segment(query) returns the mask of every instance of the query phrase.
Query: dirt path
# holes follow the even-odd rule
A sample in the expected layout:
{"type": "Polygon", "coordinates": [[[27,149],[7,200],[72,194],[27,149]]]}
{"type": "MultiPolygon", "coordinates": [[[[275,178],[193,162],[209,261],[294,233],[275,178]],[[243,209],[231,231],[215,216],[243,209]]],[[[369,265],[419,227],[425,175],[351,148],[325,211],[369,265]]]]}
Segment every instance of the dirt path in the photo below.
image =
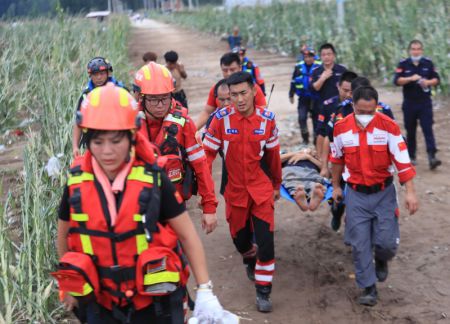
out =
{"type": "MultiPolygon", "coordinates": [[[[277,266],[273,294],[274,312],[266,315],[256,312],[254,302],[254,290],[251,283],[246,278],[240,257],[232,245],[224,215],[224,203],[221,196],[218,212],[220,225],[213,234],[202,237],[206,249],[211,276],[215,286],[215,290],[224,306],[243,317],[242,323],[446,323],[450,314],[450,221],[448,217],[450,190],[450,178],[444,166],[435,172],[428,171],[423,144],[423,139],[420,133],[417,188],[422,208],[417,215],[408,218],[404,208],[400,219],[402,240],[398,255],[390,265],[390,276],[386,283],[379,285],[380,300],[378,305],[372,308],[359,307],[354,301],[359,292],[354,282],[350,249],[343,245],[342,233],[335,233],[329,227],[330,217],[325,207],[312,214],[305,214],[292,204],[285,201],[278,202],[276,206],[276,248],[277,266]]],[[[184,85],[193,117],[203,108],[209,89],[221,77],[218,60],[228,47],[215,37],[152,21],[145,21],[134,28],[129,50],[130,56],[136,66],[140,66],[142,53],[149,50],[157,52],[161,64],[165,50],[177,50],[189,76],[184,85]]],[[[287,101],[287,93],[294,60],[269,53],[250,50],[249,54],[261,67],[267,85],[276,84],[270,109],[276,112],[283,144],[291,147],[299,144],[299,133],[296,122],[296,108],[287,101]]],[[[447,164],[450,159],[450,133],[448,125],[450,118],[446,105],[440,103],[436,112],[436,130],[441,159],[447,164]]],[[[398,121],[402,115],[399,109],[401,98],[399,92],[391,89],[381,89],[381,99],[394,107],[398,121]]],[[[198,226],[200,213],[190,201],[190,212],[198,226]]],[[[215,180],[219,183],[220,170],[216,167],[214,171],[215,180]]],[[[400,188],[400,201],[404,192],[400,188]]]]}

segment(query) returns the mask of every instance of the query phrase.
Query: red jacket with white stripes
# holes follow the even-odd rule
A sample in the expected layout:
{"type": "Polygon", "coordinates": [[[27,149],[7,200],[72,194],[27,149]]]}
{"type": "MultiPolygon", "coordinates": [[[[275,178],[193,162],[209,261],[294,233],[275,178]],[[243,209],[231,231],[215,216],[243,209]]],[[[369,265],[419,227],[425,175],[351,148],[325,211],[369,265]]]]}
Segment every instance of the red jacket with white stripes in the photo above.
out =
{"type": "Polygon", "coordinates": [[[189,199],[191,195],[183,196],[183,183],[185,172],[183,164],[183,159],[187,161],[195,173],[198,185],[198,192],[202,199],[201,203],[203,208],[203,213],[207,214],[216,212],[216,208],[218,203],[214,191],[214,184],[211,173],[209,171],[205,154],[201,144],[197,142],[195,135],[197,130],[194,122],[187,114],[187,109],[177,105],[173,100],[171,109],[163,120],[153,120],[147,119],[143,124],[139,131],[160,149],[164,156],[163,148],[161,147],[168,135],[168,128],[174,124],[176,128],[176,139],[178,143],[184,149],[186,157],[178,148],[174,154],[167,155],[168,161],[165,166],[165,170],[169,178],[176,186],[177,191],[182,195],[185,200],[189,199]]]}
{"type": "Polygon", "coordinates": [[[394,171],[397,170],[400,182],[404,183],[413,178],[416,174],[414,166],[411,163],[406,144],[401,134],[400,129],[395,121],[383,114],[377,112],[372,120],[365,129],[360,128],[357,124],[353,113],[336,123],[334,130],[334,142],[330,144],[331,148],[331,153],[330,162],[337,164],[345,164],[343,175],[344,180],[351,183],[369,186],[381,183],[387,178],[394,174],[394,171]]]}
{"type": "Polygon", "coordinates": [[[212,168],[212,163],[219,149],[223,150],[228,176],[228,181],[224,196],[227,201],[236,206],[247,207],[250,198],[257,204],[261,204],[272,197],[274,189],[279,190],[281,183],[281,165],[279,149],[278,132],[275,121],[275,114],[260,107],[256,107],[253,113],[248,118],[240,114],[234,107],[230,106],[222,109],[216,113],[207,130],[203,143],[209,166],[212,168]],[[260,162],[263,157],[269,169],[270,177],[262,170],[260,162]]]}

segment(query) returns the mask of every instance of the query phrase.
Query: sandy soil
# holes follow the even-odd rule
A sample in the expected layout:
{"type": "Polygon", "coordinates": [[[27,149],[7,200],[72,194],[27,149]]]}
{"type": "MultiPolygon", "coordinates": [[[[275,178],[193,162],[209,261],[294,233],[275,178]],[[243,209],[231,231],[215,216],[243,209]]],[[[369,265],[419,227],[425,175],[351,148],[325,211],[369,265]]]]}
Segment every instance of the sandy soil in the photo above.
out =
{"type": "MultiPolygon", "coordinates": [[[[444,166],[434,172],[428,170],[422,135],[419,136],[417,190],[422,209],[410,218],[403,207],[403,189],[399,190],[399,197],[402,204],[401,227],[401,243],[399,253],[390,265],[390,275],[387,281],[379,286],[379,304],[372,308],[361,307],[354,302],[359,292],[355,285],[350,250],[343,243],[342,233],[335,233],[329,228],[330,216],[325,205],[314,213],[303,213],[296,206],[283,200],[276,204],[276,252],[277,266],[272,297],[275,310],[270,314],[260,314],[255,310],[253,285],[246,277],[240,256],[235,250],[230,238],[224,215],[224,203],[221,196],[218,212],[220,225],[215,232],[207,236],[202,234],[215,291],[226,308],[242,316],[242,323],[445,323],[450,315],[450,270],[449,239],[450,223],[448,214],[450,191],[450,179],[445,170],[450,157],[450,134],[448,126],[450,118],[447,105],[440,101],[436,106],[436,135],[440,151],[439,156],[444,162],[444,166]]],[[[165,51],[173,49],[179,53],[181,61],[185,64],[189,77],[184,83],[193,117],[203,108],[210,88],[220,77],[219,58],[227,49],[227,44],[216,37],[153,21],[147,20],[135,25],[129,45],[129,55],[136,67],[140,66],[143,52],[151,50],[157,53],[162,64],[165,51]]],[[[297,146],[301,141],[296,119],[296,107],[288,102],[287,95],[294,59],[264,52],[249,50],[249,56],[259,64],[266,80],[266,87],[275,86],[270,105],[270,109],[276,112],[284,149],[297,146]]],[[[381,88],[381,99],[392,106],[399,121],[401,117],[400,105],[402,99],[399,89],[381,88]]],[[[192,199],[189,203],[191,216],[199,226],[200,213],[192,199]]],[[[221,170],[215,165],[214,177],[218,184],[221,170]]]]}

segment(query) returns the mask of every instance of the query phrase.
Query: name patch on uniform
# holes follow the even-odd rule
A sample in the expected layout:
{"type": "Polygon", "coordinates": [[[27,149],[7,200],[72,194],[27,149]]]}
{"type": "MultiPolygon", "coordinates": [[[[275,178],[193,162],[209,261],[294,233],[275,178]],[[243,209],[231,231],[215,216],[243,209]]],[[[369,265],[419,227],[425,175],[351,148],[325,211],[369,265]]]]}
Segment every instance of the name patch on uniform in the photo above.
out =
{"type": "Polygon", "coordinates": [[[261,135],[264,134],[264,130],[262,129],[257,129],[253,130],[253,133],[257,135],[261,135]]]}
{"type": "Polygon", "coordinates": [[[373,144],[386,144],[387,142],[387,135],[385,134],[373,134],[373,144]]]}
{"type": "Polygon", "coordinates": [[[229,134],[239,134],[239,133],[238,129],[233,129],[229,128],[231,129],[226,129],[226,133],[229,134]]]}

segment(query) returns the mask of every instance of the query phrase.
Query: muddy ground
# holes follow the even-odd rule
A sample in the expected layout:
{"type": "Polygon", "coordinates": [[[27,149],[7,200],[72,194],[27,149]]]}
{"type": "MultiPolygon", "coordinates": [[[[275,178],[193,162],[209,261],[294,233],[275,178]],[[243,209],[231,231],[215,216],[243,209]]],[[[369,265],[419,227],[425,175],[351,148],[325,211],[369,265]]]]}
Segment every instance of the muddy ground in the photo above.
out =
{"type": "MultiPolygon", "coordinates": [[[[440,150],[439,156],[445,163],[439,170],[432,172],[428,170],[422,134],[419,135],[417,190],[420,201],[420,210],[416,215],[409,217],[403,205],[403,189],[399,194],[402,205],[401,218],[401,243],[399,253],[390,265],[390,275],[387,281],[379,285],[379,304],[373,308],[361,307],[354,302],[359,292],[355,284],[350,249],[344,245],[342,232],[336,233],[329,228],[330,216],[328,210],[324,205],[314,213],[302,213],[295,205],[283,200],[277,203],[275,208],[276,228],[275,238],[277,263],[272,296],[274,311],[270,314],[262,314],[255,311],[253,286],[246,277],[240,258],[231,241],[224,215],[224,202],[221,196],[218,210],[219,226],[213,234],[202,236],[216,293],[224,307],[242,316],[242,323],[440,323],[449,322],[450,310],[450,222],[449,218],[450,178],[446,170],[450,156],[450,133],[448,125],[450,120],[448,103],[437,102],[435,131],[440,150]]],[[[194,118],[204,106],[210,87],[221,78],[218,59],[227,49],[227,44],[215,36],[196,32],[154,21],[144,21],[135,26],[129,44],[129,54],[135,66],[140,66],[142,53],[150,50],[158,53],[158,62],[163,63],[163,54],[169,50],[177,51],[187,70],[188,78],[184,83],[191,113],[194,118]]],[[[249,56],[259,64],[266,80],[266,89],[275,84],[270,107],[277,115],[282,141],[282,148],[296,148],[300,143],[300,134],[297,126],[296,106],[289,104],[287,93],[295,59],[261,51],[249,50],[249,56]]],[[[397,117],[401,123],[401,93],[398,88],[380,88],[382,100],[392,106],[397,117]]],[[[200,231],[200,212],[191,199],[190,212],[200,231]]],[[[220,169],[217,164],[213,172],[217,187],[220,177],[220,169]]]]}
{"type": "MultiPolygon", "coordinates": [[[[399,253],[390,265],[390,275],[387,281],[379,286],[379,304],[373,308],[361,307],[354,302],[359,292],[355,285],[350,250],[343,243],[342,232],[335,233],[329,228],[330,216],[325,205],[314,213],[302,213],[296,206],[284,200],[278,202],[275,209],[276,227],[275,239],[277,264],[272,297],[274,308],[273,314],[260,314],[255,310],[253,285],[246,277],[240,256],[235,250],[230,238],[224,215],[224,201],[220,196],[218,212],[219,226],[211,235],[201,234],[207,255],[209,268],[216,292],[224,306],[242,317],[242,323],[450,323],[450,234],[449,206],[450,192],[450,177],[446,171],[450,160],[450,125],[449,99],[435,103],[436,135],[440,158],[445,162],[441,168],[433,172],[428,170],[422,134],[419,134],[419,145],[416,187],[420,201],[420,211],[410,218],[403,207],[403,190],[398,194],[402,205],[400,221],[401,225],[401,241],[399,253]]],[[[221,78],[218,59],[227,49],[227,44],[215,36],[199,33],[149,20],[145,20],[134,26],[129,44],[129,56],[136,68],[142,64],[141,57],[145,51],[154,50],[159,56],[159,63],[163,62],[163,54],[168,50],[176,50],[187,69],[188,78],[183,84],[188,97],[191,113],[194,118],[204,106],[210,87],[221,78]]],[[[282,149],[295,149],[300,143],[300,135],[297,125],[296,106],[289,103],[287,95],[291,75],[295,59],[272,53],[249,49],[249,54],[260,66],[266,80],[266,88],[275,85],[269,108],[276,113],[281,135],[282,149]]],[[[13,174],[21,171],[21,157],[25,139],[19,139],[0,153],[0,162],[3,193],[10,187],[13,174]]],[[[398,88],[380,87],[381,100],[391,105],[397,118],[401,124],[401,94],[398,88]]],[[[199,230],[201,212],[196,207],[195,199],[189,202],[190,212],[199,230]]],[[[214,170],[216,189],[220,179],[220,170],[217,163],[214,170]]]]}

